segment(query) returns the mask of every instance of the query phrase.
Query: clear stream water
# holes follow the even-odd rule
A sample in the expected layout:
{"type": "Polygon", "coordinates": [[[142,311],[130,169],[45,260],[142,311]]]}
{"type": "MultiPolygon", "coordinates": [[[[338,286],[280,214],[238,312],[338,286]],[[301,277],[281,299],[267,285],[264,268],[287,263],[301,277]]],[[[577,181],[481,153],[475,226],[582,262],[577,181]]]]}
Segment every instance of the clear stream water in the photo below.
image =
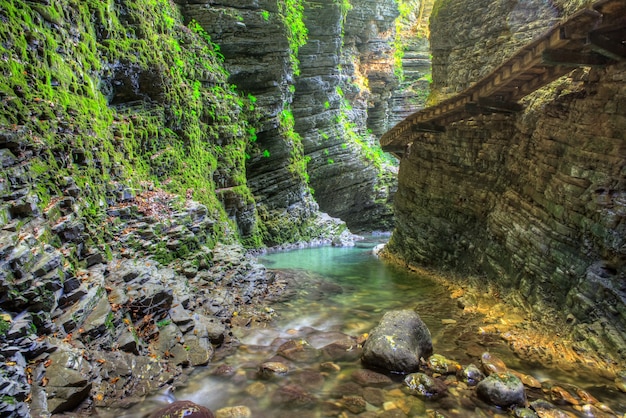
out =
{"type": "MultiPolygon", "coordinates": [[[[290,371],[286,376],[265,380],[258,376],[259,365],[274,356],[280,344],[291,339],[305,339],[313,348],[320,348],[333,341],[338,332],[353,336],[369,332],[387,310],[415,308],[431,332],[435,352],[464,365],[473,364],[480,366],[480,353],[487,351],[501,358],[509,368],[534,377],[542,382],[553,380],[585,389],[611,408],[621,417],[626,411],[626,395],[616,390],[611,380],[582,369],[565,370],[531,362],[519,357],[510,350],[506,342],[496,336],[478,332],[476,316],[464,314],[447,290],[438,283],[377,259],[370,250],[385,237],[375,237],[358,242],[353,248],[325,247],[295,250],[264,255],[259,259],[267,268],[280,270],[296,276],[301,286],[292,299],[274,304],[276,314],[271,322],[262,328],[252,328],[238,335],[242,343],[236,353],[190,376],[188,385],[176,391],[175,398],[192,400],[215,411],[228,406],[244,405],[251,409],[253,417],[310,417],[333,416],[331,404],[340,402],[342,392],[337,388],[351,381],[351,374],[362,367],[358,360],[335,362],[342,370],[320,373],[320,360],[289,363],[290,371]],[[317,399],[316,403],[293,409],[277,402],[273,393],[288,382],[297,384],[317,399]],[[214,369],[220,365],[230,365],[236,372],[228,378],[214,376],[214,369]]],[[[449,417],[508,415],[506,411],[499,410],[472,399],[471,389],[450,385],[450,395],[438,400],[424,400],[402,392],[401,378],[397,377],[397,384],[376,391],[385,398],[378,405],[367,403],[370,417],[396,407],[406,415],[395,415],[389,411],[386,416],[433,416],[433,410],[449,417]]],[[[561,405],[574,416],[588,416],[561,405]]]]}

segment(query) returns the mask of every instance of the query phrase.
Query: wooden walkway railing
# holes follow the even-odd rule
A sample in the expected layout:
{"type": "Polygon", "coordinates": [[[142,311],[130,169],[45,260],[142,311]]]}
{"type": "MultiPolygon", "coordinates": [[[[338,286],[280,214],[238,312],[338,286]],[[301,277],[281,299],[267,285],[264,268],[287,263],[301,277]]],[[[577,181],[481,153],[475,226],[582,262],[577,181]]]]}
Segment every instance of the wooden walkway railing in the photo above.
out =
{"type": "Polygon", "coordinates": [[[486,76],[464,91],[435,105],[414,113],[399,123],[381,137],[380,142],[383,150],[398,154],[402,154],[407,146],[425,132],[443,132],[447,124],[481,114],[499,112],[510,113],[522,110],[518,100],[569,72],[576,66],[599,66],[607,65],[626,59],[626,0],[601,0],[584,9],[557,25],[537,39],[520,49],[517,53],[486,76]]]}

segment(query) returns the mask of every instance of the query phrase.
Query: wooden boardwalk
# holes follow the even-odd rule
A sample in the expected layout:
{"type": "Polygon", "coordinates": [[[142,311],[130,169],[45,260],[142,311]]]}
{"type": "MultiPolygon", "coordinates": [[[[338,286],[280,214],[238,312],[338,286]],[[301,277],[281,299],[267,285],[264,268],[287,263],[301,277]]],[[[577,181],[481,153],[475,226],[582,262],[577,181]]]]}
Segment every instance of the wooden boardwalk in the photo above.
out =
{"type": "Polygon", "coordinates": [[[407,147],[425,132],[443,132],[447,124],[481,114],[499,112],[510,113],[522,110],[522,106],[518,102],[521,98],[570,72],[575,66],[604,66],[626,59],[626,0],[601,0],[584,9],[557,25],[537,39],[520,49],[517,53],[486,76],[464,91],[435,105],[414,113],[399,123],[381,137],[380,142],[382,149],[400,156],[407,147]]]}

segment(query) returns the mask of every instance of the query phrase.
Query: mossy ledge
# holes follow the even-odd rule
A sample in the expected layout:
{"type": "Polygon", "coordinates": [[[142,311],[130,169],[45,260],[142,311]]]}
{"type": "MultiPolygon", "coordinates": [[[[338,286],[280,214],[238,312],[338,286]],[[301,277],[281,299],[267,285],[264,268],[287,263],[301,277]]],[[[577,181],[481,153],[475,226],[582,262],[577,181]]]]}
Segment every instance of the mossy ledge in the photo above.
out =
{"type": "MultiPolygon", "coordinates": [[[[3,106],[0,116],[3,144],[21,164],[23,187],[19,192],[36,201],[37,210],[44,212],[62,198],[67,187],[78,187],[81,197],[74,202],[75,215],[87,219],[87,228],[100,224],[109,205],[114,204],[121,190],[129,189],[136,193],[149,188],[157,188],[201,202],[216,221],[213,226],[213,242],[239,240],[255,248],[293,236],[283,230],[280,237],[268,236],[267,228],[256,212],[255,201],[246,181],[246,158],[255,150],[255,109],[253,96],[241,94],[230,84],[219,48],[197,21],[185,23],[176,5],[167,0],[111,1],[60,1],[28,2],[12,0],[0,6],[0,42],[0,96],[3,106]],[[247,210],[231,210],[230,205],[247,210]]],[[[306,183],[306,164],[301,149],[292,159],[301,172],[293,174],[306,183]]],[[[25,220],[8,206],[1,211],[2,225],[25,220]]],[[[106,243],[105,230],[94,228],[90,232],[94,245],[106,243]]],[[[15,183],[18,176],[13,169],[3,174],[4,184],[15,183]]],[[[303,235],[300,230],[296,235],[302,240],[317,238],[316,231],[303,235]]],[[[14,187],[3,189],[7,193],[15,193],[14,187]]]]}

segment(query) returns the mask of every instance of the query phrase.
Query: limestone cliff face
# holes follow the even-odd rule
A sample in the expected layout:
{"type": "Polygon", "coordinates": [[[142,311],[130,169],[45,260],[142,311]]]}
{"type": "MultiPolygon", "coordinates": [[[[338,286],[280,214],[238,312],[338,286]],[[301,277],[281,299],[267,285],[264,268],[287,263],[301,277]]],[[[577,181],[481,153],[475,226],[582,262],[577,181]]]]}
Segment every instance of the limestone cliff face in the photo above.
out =
{"type": "MultiPolygon", "coordinates": [[[[275,1],[253,2],[239,2],[233,5],[210,2],[192,2],[180,1],[182,14],[187,22],[197,22],[220,47],[229,76],[228,81],[254,100],[251,105],[254,109],[249,129],[250,139],[246,152],[246,178],[255,200],[259,216],[264,223],[265,239],[270,246],[296,240],[306,240],[310,223],[318,214],[318,206],[310,194],[304,176],[304,157],[300,140],[292,135],[291,127],[285,119],[293,95],[289,88],[293,83],[293,70],[290,60],[290,48],[285,25],[275,1]],[[285,225],[295,225],[296,229],[289,232],[285,225]]],[[[224,193],[232,194],[226,185],[224,193]]]]}
{"type": "MultiPolygon", "coordinates": [[[[610,351],[624,358],[626,327],[626,295],[623,284],[626,277],[626,186],[624,172],[626,165],[626,83],[626,65],[620,64],[600,69],[580,69],[526,98],[526,111],[512,116],[483,116],[449,125],[445,134],[427,135],[413,144],[407,157],[401,161],[396,206],[397,224],[388,249],[408,262],[448,268],[466,274],[488,277],[488,283],[519,292],[518,302],[533,305],[535,311],[571,313],[576,338],[582,347],[610,351]]],[[[511,53],[510,48],[539,32],[560,15],[558,9],[546,9],[543,2],[526,2],[537,14],[526,15],[506,2],[485,2],[486,13],[471,13],[466,2],[448,1],[432,19],[433,78],[441,91],[459,91],[511,53]],[[530,16],[522,25],[510,26],[509,22],[518,22],[522,16],[530,16]]]]}
{"type": "Polygon", "coordinates": [[[394,55],[394,72],[398,74],[400,82],[398,86],[393,92],[391,99],[391,109],[390,126],[393,126],[414,112],[425,107],[427,97],[429,96],[432,78],[429,35],[429,21],[434,4],[434,0],[413,0],[404,3],[400,16],[396,19],[396,31],[394,43],[395,50],[394,55]]]}
{"type": "Polygon", "coordinates": [[[391,204],[396,183],[394,171],[376,150],[374,133],[368,128],[374,126],[380,133],[388,127],[388,107],[390,93],[395,85],[390,44],[392,34],[389,30],[397,13],[395,3],[389,2],[353,1],[351,10],[343,9],[339,1],[322,1],[305,5],[305,21],[309,31],[307,44],[300,49],[301,74],[296,79],[293,107],[296,131],[302,136],[306,155],[310,158],[308,169],[311,185],[321,209],[344,220],[352,229],[390,229],[392,222],[391,204]]]}
{"type": "MultiPolygon", "coordinates": [[[[304,4],[304,21],[307,31],[307,43],[298,50],[298,72],[290,59],[290,37],[276,2],[240,2],[234,5],[211,2],[181,2],[183,14],[188,21],[197,20],[221,48],[230,76],[229,80],[245,92],[255,96],[257,110],[256,139],[249,152],[251,157],[246,165],[248,182],[259,205],[262,220],[279,219],[291,224],[313,217],[318,208],[345,221],[353,229],[391,228],[391,201],[395,185],[394,172],[380,165],[380,158],[368,154],[374,149],[375,138],[366,128],[373,123],[381,133],[387,128],[386,111],[390,91],[393,87],[393,73],[388,64],[377,70],[378,78],[385,79],[378,90],[354,87],[355,79],[364,75],[346,72],[342,68],[355,66],[373,67],[374,60],[389,61],[389,34],[378,38],[378,33],[389,29],[395,16],[395,5],[391,2],[352,5],[355,12],[346,13],[338,2],[326,1],[304,4]],[[352,48],[342,64],[341,55],[345,48],[349,21],[358,30],[351,39],[367,31],[360,45],[377,45],[371,49],[383,49],[374,59],[368,48],[352,48]],[[309,182],[293,173],[295,165],[306,165],[309,182]],[[382,108],[382,122],[374,112],[368,112],[368,104],[382,108]],[[294,156],[305,152],[304,160],[294,160],[294,156]],[[295,136],[284,123],[293,124],[295,136]],[[308,186],[316,193],[314,201],[308,186]]],[[[265,222],[272,235],[280,234],[280,222],[265,222]]]]}

